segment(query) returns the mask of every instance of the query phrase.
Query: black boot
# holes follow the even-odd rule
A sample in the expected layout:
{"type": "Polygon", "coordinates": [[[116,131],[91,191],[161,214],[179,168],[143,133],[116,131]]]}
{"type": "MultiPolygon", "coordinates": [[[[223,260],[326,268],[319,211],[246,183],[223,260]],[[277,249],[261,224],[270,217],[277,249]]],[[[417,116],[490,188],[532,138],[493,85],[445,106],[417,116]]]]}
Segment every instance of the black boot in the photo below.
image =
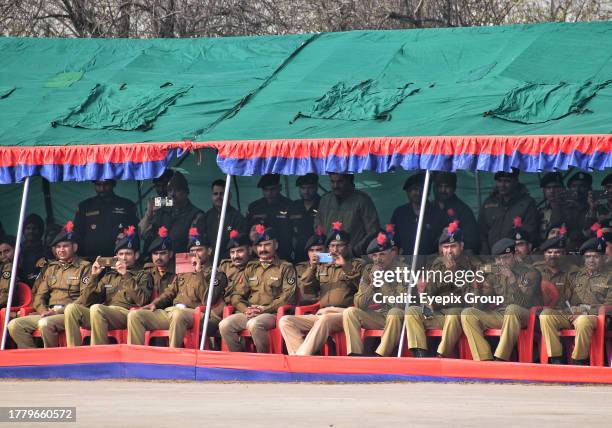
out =
{"type": "Polygon", "coordinates": [[[590,359],[582,359],[580,360],[574,360],[574,365],[587,366],[591,365],[590,364],[590,359]]]}
{"type": "Polygon", "coordinates": [[[548,359],[548,363],[550,364],[554,364],[559,365],[563,364],[562,359],[561,357],[549,357],[548,359]]]}
{"type": "Polygon", "coordinates": [[[496,357],[494,357],[495,362],[496,361],[503,362],[507,362],[506,360],[496,357]]]}
{"type": "Polygon", "coordinates": [[[418,348],[411,348],[410,351],[413,357],[416,358],[426,358],[428,357],[428,353],[427,350],[422,349],[418,348]]]}

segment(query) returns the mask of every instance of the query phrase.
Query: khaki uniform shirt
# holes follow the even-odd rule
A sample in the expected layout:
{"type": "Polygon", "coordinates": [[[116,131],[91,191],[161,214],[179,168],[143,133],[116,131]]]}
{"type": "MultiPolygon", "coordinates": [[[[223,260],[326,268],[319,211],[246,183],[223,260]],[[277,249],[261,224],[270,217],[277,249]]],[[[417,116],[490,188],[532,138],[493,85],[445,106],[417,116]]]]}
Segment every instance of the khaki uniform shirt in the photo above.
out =
{"type": "MultiPolygon", "coordinates": [[[[33,307],[39,314],[47,311],[51,309],[56,305],[60,305],[65,306],[79,298],[81,287],[87,286],[90,280],[90,271],[91,263],[77,257],[70,263],[65,263],[58,261],[51,261],[41,275],[33,300],[33,307]]],[[[55,311],[63,314],[63,309],[55,311]]]]}
{"type": "MultiPolygon", "coordinates": [[[[372,310],[386,315],[392,308],[404,309],[406,303],[377,303],[375,300],[375,294],[380,293],[379,300],[382,300],[383,297],[400,297],[403,293],[407,293],[409,289],[407,284],[403,282],[392,282],[383,281],[383,285],[379,287],[374,286],[373,264],[368,264],[363,270],[363,272],[358,291],[354,297],[354,305],[359,308],[365,310],[372,310]]],[[[396,259],[391,266],[386,270],[394,270],[397,268],[403,269],[408,266],[396,259]]]]}
{"type": "Polygon", "coordinates": [[[585,268],[581,268],[575,273],[572,283],[573,287],[569,301],[572,308],[572,314],[585,314],[596,315],[598,306],[602,304],[612,304],[612,271],[605,269],[596,274],[589,276],[585,268]]]}
{"type": "MultiPolygon", "coordinates": [[[[170,285],[154,302],[157,307],[162,309],[173,305],[182,304],[189,308],[194,309],[199,306],[206,305],[207,301],[210,281],[212,273],[212,265],[202,266],[202,271],[198,272],[177,274],[174,281],[170,285]]],[[[215,318],[220,319],[219,309],[214,307],[215,304],[224,293],[227,283],[227,277],[221,272],[217,272],[212,298],[213,308],[211,313],[215,318]]],[[[222,314],[222,306],[220,310],[222,314]]]]}
{"type": "Polygon", "coordinates": [[[503,302],[495,309],[502,311],[509,305],[514,304],[527,309],[533,306],[541,306],[543,303],[541,288],[541,275],[539,271],[531,267],[519,264],[516,264],[510,268],[516,279],[512,281],[500,273],[494,273],[487,276],[483,285],[485,295],[504,296],[503,302]]]}
{"type": "MultiPolygon", "coordinates": [[[[8,301],[8,297],[11,277],[12,263],[8,262],[0,265],[0,308],[6,308],[8,301]]],[[[16,289],[13,294],[16,296],[16,289]]],[[[12,301],[15,302],[15,297],[12,301]]]]}
{"type": "Polygon", "coordinates": [[[347,307],[353,305],[353,297],[358,288],[364,263],[361,259],[351,258],[347,258],[344,266],[338,266],[334,264],[320,264],[314,268],[309,265],[303,273],[298,284],[302,293],[302,287],[308,290],[316,290],[318,295],[321,308],[332,306],[337,307],[347,307]]]}
{"type": "Polygon", "coordinates": [[[310,263],[308,261],[304,261],[297,264],[295,266],[298,279],[298,286],[300,293],[298,305],[310,305],[316,303],[319,299],[319,290],[315,287],[313,282],[308,280],[311,275],[310,267],[310,263]],[[308,281],[306,285],[304,281],[308,281]]]}
{"type": "Polygon", "coordinates": [[[153,283],[151,274],[145,271],[136,269],[129,269],[124,276],[112,269],[107,269],[96,276],[91,276],[89,284],[81,289],[81,294],[75,303],[88,306],[95,304],[103,304],[109,306],[118,306],[127,309],[136,306],[144,306],[150,302],[153,288],[153,283]]]}
{"type": "Polygon", "coordinates": [[[146,263],[144,267],[145,271],[151,274],[153,282],[153,289],[157,296],[160,296],[173,281],[176,275],[175,273],[167,269],[163,276],[162,276],[155,265],[152,263],[146,263]]]}
{"type": "Polygon", "coordinates": [[[240,273],[244,272],[248,262],[241,266],[234,265],[230,259],[225,259],[221,261],[219,267],[219,271],[224,273],[227,279],[227,284],[223,298],[225,303],[229,305],[231,304],[231,297],[234,293],[235,287],[240,273]]]}
{"type": "MultiPolygon", "coordinates": [[[[426,283],[425,291],[428,296],[449,296],[452,294],[456,296],[462,296],[473,290],[473,284],[476,279],[475,274],[478,269],[478,265],[464,253],[457,259],[455,268],[450,269],[446,267],[443,256],[438,256],[432,263],[428,270],[431,280],[426,283]],[[467,271],[474,272],[474,276],[469,278],[472,281],[467,282],[464,276],[467,271]]],[[[432,309],[438,310],[455,307],[463,307],[463,298],[460,303],[451,303],[443,306],[440,304],[434,304],[432,309]]]]}
{"type": "Polygon", "coordinates": [[[231,298],[231,303],[238,311],[243,312],[250,306],[263,306],[263,313],[276,313],[279,307],[286,304],[294,304],[297,286],[296,273],[294,266],[289,262],[275,258],[270,264],[264,264],[258,260],[249,262],[244,270],[239,276],[235,291],[231,298]]]}
{"type": "Polygon", "coordinates": [[[571,281],[576,269],[573,265],[562,264],[556,272],[552,271],[544,260],[533,263],[532,267],[536,269],[540,272],[542,279],[550,282],[555,285],[559,293],[559,298],[555,307],[558,309],[562,309],[566,307],[565,301],[571,299],[571,281]]]}

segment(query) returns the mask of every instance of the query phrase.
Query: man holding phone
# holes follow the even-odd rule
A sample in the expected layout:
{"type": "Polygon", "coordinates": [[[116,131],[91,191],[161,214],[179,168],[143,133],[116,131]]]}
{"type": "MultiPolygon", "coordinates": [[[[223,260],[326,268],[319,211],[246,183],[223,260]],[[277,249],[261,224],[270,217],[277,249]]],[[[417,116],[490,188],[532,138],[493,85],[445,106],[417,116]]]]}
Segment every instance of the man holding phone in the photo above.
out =
{"type": "Polygon", "coordinates": [[[257,225],[254,236],[258,260],[249,262],[243,272],[239,274],[236,286],[231,297],[231,303],[238,312],[224,319],[219,326],[222,338],[231,352],[239,352],[244,349],[240,341],[239,333],[245,329],[249,330],[258,353],[268,352],[269,346],[269,330],[276,327],[276,312],[282,305],[294,303],[296,291],[296,272],[292,264],[278,258],[277,253],[279,246],[276,234],[273,228],[266,228],[262,225],[257,225]]]}
{"type": "Polygon", "coordinates": [[[353,303],[353,297],[358,287],[364,263],[361,259],[353,258],[350,246],[350,235],[345,231],[341,230],[342,223],[338,221],[333,223],[331,236],[327,238],[326,243],[329,249],[329,253],[317,253],[302,276],[300,286],[305,288],[309,288],[319,291],[319,300],[320,308],[315,315],[288,315],[281,318],[278,324],[286,344],[289,355],[312,355],[319,351],[331,334],[342,330],[342,312],[353,303]]]}
{"type": "MultiPolygon", "coordinates": [[[[208,240],[202,236],[197,228],[193,227],[189,231],[189,235],[187,247],[192,264],[192,272],[177,273],[176,278],[168,288],[151,303],[136,311],[131,311],[128,317],[128,344],[143,345],[146,331],[155,330],[170,330],[169,347],[182,347],[186,330],[193,328],[193,323],[195,308],[206,304],[208,294],[210,290],[210,281],[213,267],[211,261],[212,249],[208,240]]],[[[221,312],[214,306],[223,294],[227,284],[227,278],[222,272],[218,272],[212,292],[212,299],[213,307],[210,314],[210,320],[206,334],[213,335],[221,318],[221,312]]]]}
{"type": "Polygon", "coordinates": [[[56,260],[49,263],[37,281],[33,304],[36,314],[12,320],[8,326],[9,333],[19,348],[36,348],[32,333],[38,329],[41,333],[45,348],[58,346],[58,334],[64,330],[64,308],[79,297],[81,289],[89,283],[90,268],[91,264],[77,256],[78,245],[73,232],[74,224],[69,221],[51,243],[56,260]]]}
{"type": "Polygon", "coordinates": [[[92,265],[91,270],[91,278],[88,286],[82,289],[81,294],[77,301],[68,305],[65,311],[65,325],[67,344],[68,348],[82,345],[81,327],[91,330],[91,345],[99,345],[108,344],[108,330],[126,329],[127,325],[127,316],[131,307],[144,305],[150,301],[153,285],[151,274],[135,267],[139,256],[139,242],[134,225],[130,225],[123,233],[123,237],[119,239],[115,245],[115,258],[98,257],[92,265]]]}

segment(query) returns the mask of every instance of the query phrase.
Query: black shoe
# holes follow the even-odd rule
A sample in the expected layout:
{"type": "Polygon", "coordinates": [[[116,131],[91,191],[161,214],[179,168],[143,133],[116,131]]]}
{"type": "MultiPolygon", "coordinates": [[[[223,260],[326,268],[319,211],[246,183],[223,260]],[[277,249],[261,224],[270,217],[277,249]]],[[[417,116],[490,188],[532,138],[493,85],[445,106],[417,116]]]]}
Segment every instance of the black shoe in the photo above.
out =
{"type": "Polygon", "coordinates": [[[427,350],[422,349],[418,348],[411,348],[410,351],[413,357],[416,358],[426,358],[428,357],[428,353],[427,350]]]}
{"type": "Polygon", "coordinates": [[[496,361],[502,362],[506,362],[508,361],[497,357],[494,357],[495,362],[496,361]]]}
{"type": "Polygon", "coordinates": [[[587,366],[591,365],[590,364],[590,359],[582,359],[580,360],[574,360],[574,365],[587,366]]]}
{"type": "Polygon", "coordinates": [[[353,357],[365,357],[365,355],[361,354],[353,353],[351,353],[346,356],[353,357]]]}
{"type": "Polygon", "coordinates": [[[562,359],[561,357],[549,357],[548,359],[548,363],[551,364],[561,365],[563,364],[562,359]]]}

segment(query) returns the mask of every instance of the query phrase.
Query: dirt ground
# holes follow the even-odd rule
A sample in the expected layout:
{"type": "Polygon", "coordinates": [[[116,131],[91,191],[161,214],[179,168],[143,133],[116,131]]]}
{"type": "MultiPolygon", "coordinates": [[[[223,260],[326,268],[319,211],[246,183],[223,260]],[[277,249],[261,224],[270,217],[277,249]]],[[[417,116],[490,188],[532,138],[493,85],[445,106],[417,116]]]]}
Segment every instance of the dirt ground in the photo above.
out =
{"type": "MultiPolygon", "coordinates": [[[[566,427],[609,426],[612,416],[612,387],[504,384],[414,383],[360,384],[166,382],[117,380],[111,381],[7,381],[0,381],[0,406],[77,406],[77,423],[19,423],[11,426],[94,427],[232,427],[236,426],[255,427],[353,427],[388,426],[399,424],[406,426],[448,426],[494,427],[511,426],[566,427]]],[[[0,427],[11,425],[0,422],[0,427]]]]}

